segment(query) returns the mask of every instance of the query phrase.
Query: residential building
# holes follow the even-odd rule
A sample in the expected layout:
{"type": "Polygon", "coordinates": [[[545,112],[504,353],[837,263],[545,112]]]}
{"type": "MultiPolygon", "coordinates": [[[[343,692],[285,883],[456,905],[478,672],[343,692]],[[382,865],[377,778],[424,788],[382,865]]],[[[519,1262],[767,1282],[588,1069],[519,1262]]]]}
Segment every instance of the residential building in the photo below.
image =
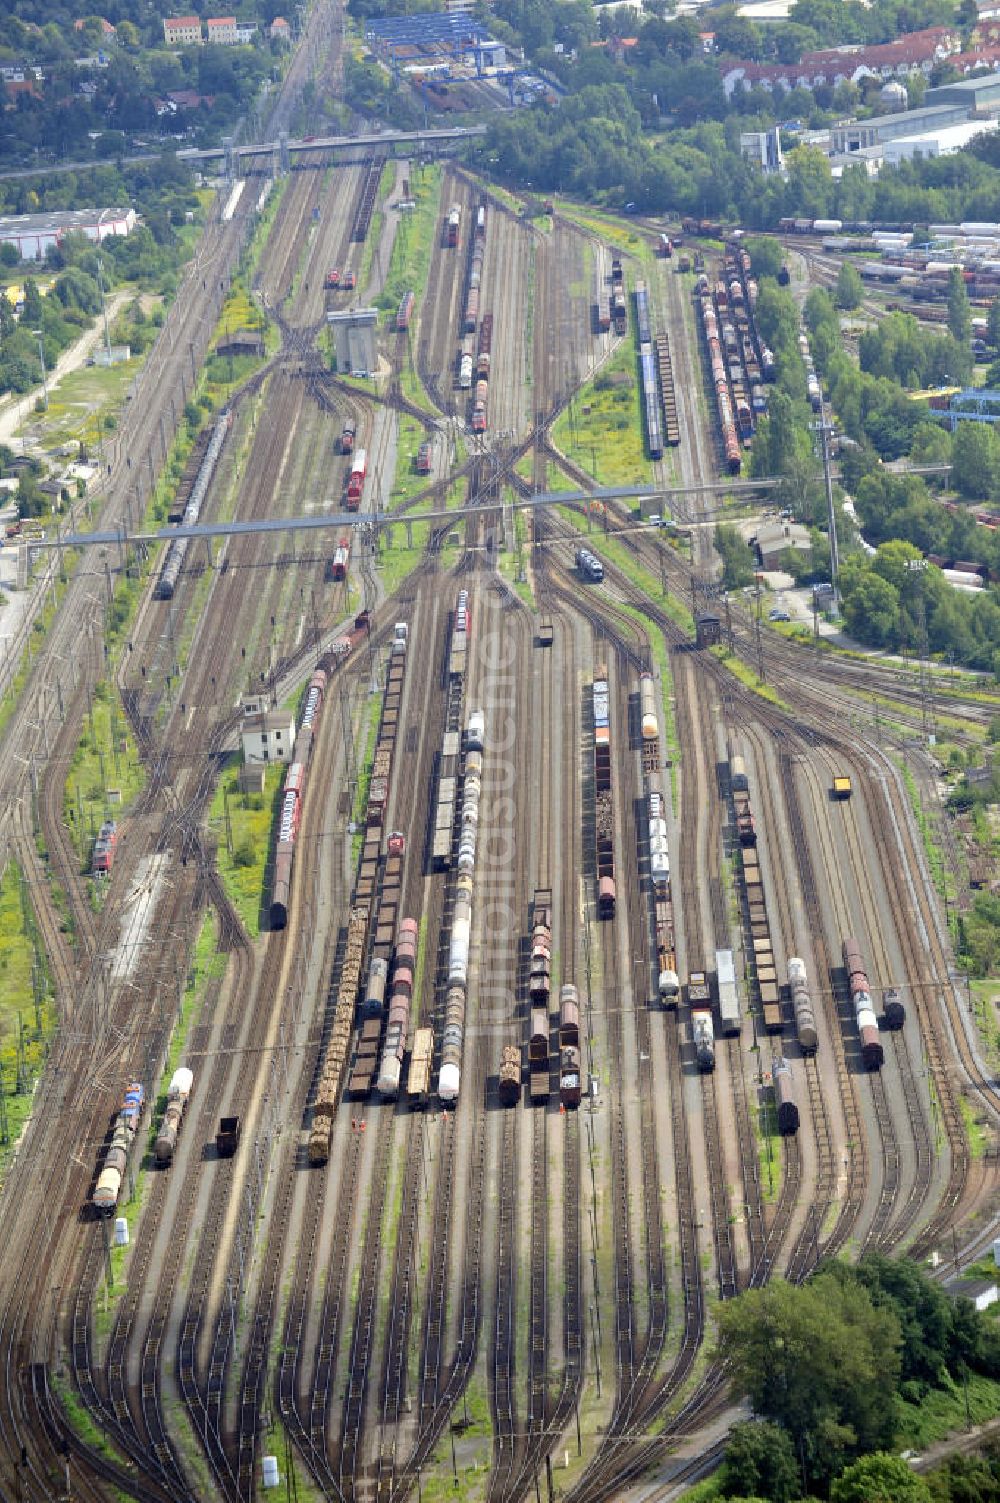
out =
{"type": "Polygon", "coordinates": [[[22,260],[41,260],[50,246],[57,246],[69,232],[81,233],[92,241],[99,242],[112,235],[127,236],[137,225],[137,216],[132,208],[110,208],[101,210],[52,211],[44,213],[0,217],[0,243],[10,243],[16,247],[22,260]]]}
{"type": "Polygon", "coordinates": [[[252,44],[257,32],[256,24],[244,24],[237,22],[236,30],[237,42],[241,45],[248,45],[252,44]]]}
{"type": "MultiPolygon", "coordinates": [[[[102,31],[104,38],[109,41],[113,41],[117,39],[116,27],[105,18],[99,16],[102,31]]],[[[74,21],[74,29],[78,31],[83,29],[87,21],[83,18],[74,21]]]]}
{"type": "Polygon", "coordinates": [[[245,763],[286,762],[291,761],[295,740],[295,716],[289,711],[277,710],[245,716],[240,726],[243,756],[245,763]]]}
{"type": "Polygon", "coordinates": [[[182,17],[164,18],[163,22],[164,38],[168,46],[201,45],[203,40],[200,18],[194,14],[182,17]]]}
{"type": "Polygon", "coordinates": [[[238,36],[236,19],[233,15],[224,17],[209,17],[206,21],[207,43],[217,45],[237,45],[239,40],[238,36]]]}
{"type": "Polygon", "coordinates": [[[946,27],[936,27],[909,34],[889,43],[874,46],[816,50],[804,53],[796,64],[759,64],[740,60],[723,65],[722,80],[725,93],[729,98],[740,83],[747,88],[757,86],[772,92],[800,88],[813,89],[823,85],[834,87],[843,82],[859,83],[866,78],[882,79],[903,78],[915,72],[929,76],[935,65],[960,49],[960,41],[956,32],[946,27]]]}
{"type": "Polygon", "coordinates": [[[291,30],[288,22],[285,17],[278,15],[272,21],[269,30],[270,38],[287,42],[291,42],[291,30]]]}

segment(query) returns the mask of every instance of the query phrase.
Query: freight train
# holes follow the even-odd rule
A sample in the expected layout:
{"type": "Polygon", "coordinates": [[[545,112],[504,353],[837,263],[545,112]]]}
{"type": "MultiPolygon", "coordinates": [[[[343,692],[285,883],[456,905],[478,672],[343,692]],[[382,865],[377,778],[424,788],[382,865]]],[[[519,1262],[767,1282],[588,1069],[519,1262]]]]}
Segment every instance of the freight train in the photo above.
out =
{"type": "Polygon", "coordinates": [[[477,846],[485,736],[485,714],[478,709],[470,714],[466,730],[466,751],[463,777],[455,892],[449,941],[447,983],[443,1032],[438,1081],[438,1095],[443,1105],[452,1106],[457,1102],[460,1090],[467,997],[469,956],[472,920],[472,904],[477,857],[477,846]]]}
{"type": "Polygon", "coordinates": [[[303,799],[305,795],[314,739],[321,713],[328,681],[328,670],[319,666],[312,676],[306,695],[302,718],[295,744],[295,759],[286,772],[282,799],[270,909],[270,925],[272,929],[283,929],[287,923],[290,887],[303,799]]]}
{"type": "Polygon", "coordinates": [[[571,983],[563,986],[560,992],[560,1020],[559,1033],[560,1055],[560,1103],[567,1108],[579,1106],[583,1093],[584,1082],[580,1046],[580,1014],[577,987],[571,983]]]}
{"type": "Polygon", "coordinates": [[[400,921],[393,958],[393,971],[381,1061],[377,1082],[378,1093],[385,1099],[395,1099],[399,1091],[401,1068],[406,1046],[417,959],[418,925],[415,919],[407,917],[400,921]]]}
{"type": "MultiPolygon", "coordinates": [[[[373,916],[374,880],[360,875],[366,868],[377,867],[382,845],[385,810],[391,786],[396,741],[407,662],[408,629],[405,623],[396,623],[388,668],[368,801],[358,879],[348,920],[332,1024],[318,1068],[319,1081],[313,1105],[313,1117],[308,1144],[309,1163],[319,1166],[328,1163],[334,1114],[339,1097],[344,1069],[349,1054],[362,973],[373,916]]],[[[398,849],[388,857],[383,877],[379,917],[373,940],[373,963],[369,975],[370,997],[366,995],[367,1022],[374,1022],[376,1043],[381,1026],[380,1014],[388,977],[388,966],[375,968],[374,960],[386,960],[395,936],[401,881],[400,863],[398,849]]]]}
{"type": "Polygon", "coordinates": [[[746,903],[743,911],[745,944],[751,993],[755,988],[763,1016],[764,1030],[770,1033],[782,1032],[783,1020],[778,978],[757,845],[757,830],[751,802],[749,782],[745,761],[741,756],[734,754],[730,758],[730,786],[732,795],[733,815],[740,851],[740,871],[746,903]]]}
{"type": "Polygon", "coordinates": [[[788,957],[787,967],[789,991],[799,1044],[804,1054],[814,1054],[818,1046],[818,1036],[814,1009],[808,987],[806,964],[800,957],[788,957]]]}
{"type": "Polygon", "coordinates": [[[158,1165],[165,1166],[172,1162],[182,1121],[193,1086],[193,1073],[189,1068],[179,1067],[173,1074],[168,1088],[165,1112],[155,1143],[155,1158],[158,1165]]]}
{"type": "MultiPolygon", "coordinates": [[[[210,441],[182,516],[182,526],[192,526],[197,523],[231,422],[231,413],[227,410],[217,420],[210,441]]],[[[154,599],[169,600],[173,598],[181,569],[191,540],[187,538],[177,538],[168,545],[164,564],[154,590],[154,599]]]]}
{"type": "Polygon", "coordinates": [[[596,669],[592,690],[594,733],[595,800],[595,836],[598,912],[599,918],[614,918],[616,905],[616,891],[614,861],[614,807],[612,789],[612,758],[610,716],[610,696],[606,667],[596,669]]]}
{"type": "Polygon", "coordinates": [[[471,247],[463,327],[464,332],[475,332],[479,316],[481,286],[486,236],[486,205],[482,204],[477,208],[471,247]]]}
{"type": "Polygon", "coordinates": [[[842,949],[844,967],[851,1003],[860,1040],[862,1060],[866,1070],[873,1071],[880,1069],[884,1061],[884,1052],[878,1036],[878,1027],[869,979],[860,946],[855,938],[848,936],[843,940],[842,949]]]}
{"type": "Polygon", "coordinates": [[[550,1082],[549,1045],[549,1009],[551,990],[552,948],[552,893],[550,889],[540,889],[535,892],[532,905],[532,930],[530,946],[528,987],[529,1019],[528,1064],[529,1101],[533,1104],[543,1103],[548,1099],[550,1082]]]}
{"type": "Polygon", "coordinates": [[[92,1203],[99,1212],[110,1213],[117,1205],[123,1181],[142,1115],[145,1098],[144,1087],[140,1081],[132,1081],[125,1091],[122,1105],[115,1119],[110,1142],[92,1194],[92,1203]]]}
{"type": "Polygon", "coordinates": [[[448,697],[442,745],[438,766],[437,796],[430,854],[432,870],[447,870],[452,864],[454,853],[454,833],[461,741],[461,724],[465,677],[471,636],[471,608],[468,590],[461,589],[451,619],[448,665],[448,697]]]}
{"type": "Polygon", "coordinates": [[[621,337],[628,333],[628,316],[625,292],[622,260],[619,255],[614,255],[612,261],[611,315],[615,333],[621,337]]]}

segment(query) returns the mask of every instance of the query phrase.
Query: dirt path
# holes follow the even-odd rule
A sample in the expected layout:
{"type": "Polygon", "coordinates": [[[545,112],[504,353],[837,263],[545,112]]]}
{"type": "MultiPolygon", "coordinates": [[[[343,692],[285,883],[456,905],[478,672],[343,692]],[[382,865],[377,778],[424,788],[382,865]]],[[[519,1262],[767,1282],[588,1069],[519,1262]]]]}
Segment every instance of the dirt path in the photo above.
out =
{"type": "MultiPolygon", "coordinates": [[[[62,353],[52,371],[47,374],[47,385],[50,392],[56,387],[62,378],[81,367],[103,337],[103,318],[98,316],[88,331],[62,353]]],[[[33,411],[35,402],[44,395],[40,385],[22,395],[8,397],[0,406],[0,442],[8,443],[33,411]]],[[[117,292],[107,300],[107,315],[109,326],[124,306],[134,298],[135,292],[131,289],[117,292]]]]}

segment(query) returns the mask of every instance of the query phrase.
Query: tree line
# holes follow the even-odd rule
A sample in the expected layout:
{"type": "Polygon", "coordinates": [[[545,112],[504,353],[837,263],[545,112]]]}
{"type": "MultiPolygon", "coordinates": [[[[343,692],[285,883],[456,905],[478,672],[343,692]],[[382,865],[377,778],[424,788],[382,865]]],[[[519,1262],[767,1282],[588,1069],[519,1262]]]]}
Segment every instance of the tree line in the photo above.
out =
{"type": "Polygon", "coordinates": [[[980,1503],[998,1496],[1000,1463],[995,1453],[950,1464],[926,1481],[895,1453],[905,1441],[908,1420],[924,1401],[954,1401],[957,1423],[970,1382],[1000,1379],[1000,1329],[965,1299],[952,1297],[912,1261],[867,1253],[856,1266],[825,1260],[802,1286],[779,1280],[726,1302],[718,1309],[718,1357],[726,1364],[734,1399],[749,1401],[755,1418],[732,1432],[721,1480],[722,1497],[767,1499],[777,1503],[824,1495],[836,1503],[980,1503]]]}

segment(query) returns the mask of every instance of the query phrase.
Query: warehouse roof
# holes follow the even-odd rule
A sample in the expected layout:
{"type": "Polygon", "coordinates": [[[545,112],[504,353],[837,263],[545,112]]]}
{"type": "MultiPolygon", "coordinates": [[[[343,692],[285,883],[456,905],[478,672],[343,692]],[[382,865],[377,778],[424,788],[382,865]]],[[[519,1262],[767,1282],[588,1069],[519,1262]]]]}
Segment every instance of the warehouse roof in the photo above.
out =
{"type": "Polygon", "coordinates": [[[369,21],[366,26],[366,35],[376,37],[389,45],[422,44],[449,44],[453,45],[493,41],[488,32],[478,23],[463,13],[424,13],[410,16],[388,17],[369,21]]]}
{"type": "Polygon", "coordinates": [[[994,100],[1000,97],[1000,76],[995,71],[978,77],[960,79],[954,82],[928,89],[924,95],[925,106],[935,106],[940,104],[964,102],[973,107],[978,99],[984,98],[994,100]]]}
{"type": "Polygon", "coordinates": [[[55,210],[44,213],[0,216],[0,235],[31,234],[78,229],[114,221],[125,218],[130,211],[125,208],[106,208],[108,209],[55,210]]]}

